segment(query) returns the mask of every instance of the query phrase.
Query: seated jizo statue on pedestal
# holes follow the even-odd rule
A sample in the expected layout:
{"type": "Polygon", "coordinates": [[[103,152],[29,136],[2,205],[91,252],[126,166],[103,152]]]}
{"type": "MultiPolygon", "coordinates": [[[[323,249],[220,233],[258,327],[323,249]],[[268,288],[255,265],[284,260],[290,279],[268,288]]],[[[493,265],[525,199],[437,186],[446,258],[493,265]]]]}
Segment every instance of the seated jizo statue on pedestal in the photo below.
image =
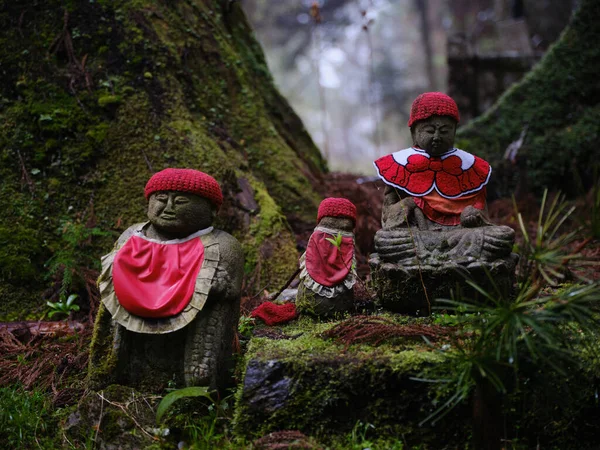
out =
{"type": "Polygon", "coordinates": [[[184,385],[223,386],[230,375],[234,336],[237,327],[243,270],[243,254],[239,242],[226,232],[213,229],[212,223],[223,199],[220,187],[214,178],[200,171],[189,169],[166,169],[152,176],[145,187],[145,196],[148,201],[148,222],[131,226],[120,236],[113,251],[102,258],[102,271],[99,281],[102,302],[97,318],[90,359],[90,380],[93,388],[115,383],[156,390],[169,384],[180,387],[184,385]]]}
{"type": "Polygon", "coordinates": [[[516,256],[510,253],[514,242],[514,231],[509,227],[492,225],[487,218],[486,189],[492,170],[489,164],[481,158],[454,147],[455,132],[459,119],[459,111],[453,99],[443,93],[432,92],[419,95],[412,104],[409,125],[414,146],[377,159],[374,163],[378,175],[386,184],[382,214],[382,229],[375,235],[375,248],[377,252],[370,261],[384,305],[396,311],[426,314],[430,306],[430,301],[438,297],[449,298],[450,292],[457,284],[465,286],[464,277],[468,276],[484,286],[489,279],[486,270],[493,275],[500,286],[507,290],[512,284],[516,256]]]}

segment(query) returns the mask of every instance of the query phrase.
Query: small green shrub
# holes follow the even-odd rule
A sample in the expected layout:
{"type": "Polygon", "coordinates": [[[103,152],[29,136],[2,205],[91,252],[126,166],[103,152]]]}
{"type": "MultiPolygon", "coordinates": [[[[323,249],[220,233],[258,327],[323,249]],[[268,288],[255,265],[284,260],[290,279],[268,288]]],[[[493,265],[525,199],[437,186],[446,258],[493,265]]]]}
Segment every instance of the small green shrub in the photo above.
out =
{"type": "Polygon", "coordinates": [[[46,433],[53,433],[53,428],[57,425],[52,417],[47,400],[45,395],[39,391],[27,392],[17,387],[0,388],[0,441],[5,449],[52,448],[52,445],[44,446],[42,441],[47,441],[46,433]]]}
{"type": "Polygon", "coordinates": [[[80,282],[85,283],[84,269],[97,268],[99,263],[94,253],[89,251],[89,248],[93,237],[108,236],[111,234],[96,227],[89,227],[84,224],[77,221],[67,220],[62,220],[59,231],[61,238],[60,244],[50,259],[45,263],[48,270],[48,277],[60,278],[61,284],[59,294],[60,302],[66,303],[67,298],[67,294],[75,283],[80,282]]]}
{"type": "Polygon", "coordinates": [[[48,317],[51,318],[57,314],[63,314],[68,315],[74,311],[79,311],[80,307],[74,302],[79,296],[76,294],[71,294],[64,303],[63,301],[57,302],[47,302],[47,306],[51,309],[48,313],[48,317]]]}

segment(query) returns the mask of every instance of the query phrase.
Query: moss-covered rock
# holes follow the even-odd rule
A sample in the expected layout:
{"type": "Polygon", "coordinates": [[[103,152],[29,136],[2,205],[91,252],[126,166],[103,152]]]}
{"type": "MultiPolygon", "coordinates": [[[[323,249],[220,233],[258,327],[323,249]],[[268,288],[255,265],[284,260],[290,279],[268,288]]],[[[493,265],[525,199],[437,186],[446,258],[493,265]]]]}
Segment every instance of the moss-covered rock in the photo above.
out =
{"type": "MultiPolygon", "coordinates": [[[[454,415],[435,424],[419,425],[435,408],[435,396],[428,383],[413,380],[425,367],[441,363],[444,359],[443,353],[433,351],[420,340],[402,339],[382,346],[354,345],[345,351],[343,346],[321,337],[322,332],[334,326],[335,322],[318,324],[305,317],[296,324],[283,327],[284,333],[293,338],[273,340],[266,337],[256,337],[251,340],[246,357],[244,381],[238,392],[235,420],[235,433],[246,438],[255,438],[270,432],[282,430],[299,430],[326,443],[333,443],[352,431],[359,422],[373,425],[379,438],[403,439],[410,444],[439,445],[430,448],[440,448],[439,443],[449,444],[464,442],[468,433],[468,414],[454,415]]],[[[394,316],[397,323],[407,323],[410,319],[394,316]]]]}
{"type": "MultiPolygon", "coordinates": [[[[237,393],[234,430],[238,436],[248,440],[280,430],[298,430],[333,448],[355,448],[357,434],[377,448],[468,448],[471,439],[472,420],[477,420],[478,409],[469,401],[462,402],[446,416],[432,421],[425,420],[455,393],[453,383],[428,383],[414,378],[450,381],[459,369],[458,361],[469,356],[457,351],[456,340],[442,338],[429,345],[420,339],[398,337],[381,341],[382,345],[353,344],[348,347],[322,337],[323,333],[341,322],[317,323],[305,317],[293,324],[283,326],[276,332],[271,328],[257,329],[242,363],[244,376],[237,393]]],[[[597,338],[592,336],[575,357],[587,362],[583,371],[567,364],[561,373],[543,368],[536,362],[524,359],[518,373],[509,371],[507,381],[510,394],[495,396],[504,439],[510,439],[515,448],[532,448],[539,444],[545,448],[595,448],[597,444],[594,435],[600,412],[597,395],[600,371],[597,338]]],[[[442,323],[455,323],[446,315],[435,318],[411,318],[386,313],[385,319],[400,325],[442,323]]],[[[446,330],[450,336],[457,330],[450,327],[446,330]]]]}
{"type": "MultiPolygon", "coordinates": [[[[208,172],[220,181],[226,197],[217,226],[235,234],[242,241],[249,263],[246,271],[275,288],[293,272],[297,257],[293,238],[286,221],[286,214],[312,220],[319,200],[314,188],[326,165],[298,117],[275,89],[262,53],[237,2],[223,0],[163,2],[118,1],[29,3],[7,4],[0,13],[0,68],[3,80],[0,90],[0,204],[4,212],[0,218],[0,284],[4,295],[25,284],[32,300],[22,308],[29,311],[48,283],[44,265],[61,246],[62,223],[68,221],[117,232],[145,217],[144,184],[152,173],[170,166],[195,168],[208,172]],[[254,209],[246,208],[243,194],[253,194],[254,209]]],[[[82,241],[78,247],[96,258],[109,249],[112,237],[102,237],[82,241]]],[[[73,268],[84,264],[73,254],[73,268]]]]}
{"type": "MultiPolygon", "coordinates": [[[[112,385],[101,391],[87,391],[79,403],[76,410],[70,415],[63,425],[65,435],[72,441],[81,445],[91,442],[100,448],[148,448],[159,441],[163,434],[161,429],[156,425],[155,416],[155,411],[157,400],[156,396],[144,395],[139,392],[127,387],[116,385],[112,385]]],[[[164,448],[175,448],[175,444],[167,447],[166,442],[164,448]]]]}
{"type": "Polygon", "coordinates": [[[593,172],[600,155],[598,144],[600,129],[597,125],[600,120],[600,82],[597,75],[600,70],[600,47],[595,44],[600,39],[600,3],[595,0],[582,0],[570,24],[540,62],[522,80],[507,91],[490,110],[461,129],[457,137],[457,146],[489,160],[496,171],[493,177],[495,194],[507,196],[512,193],[521,175],[521,183],[526,183],[529,189],[539,192],[546,186],[576,195],[593,183],[593,172]],[[503,159],[504,151],[510,143],[518,139],[526,125],[527,135],[517,156],[524,168],[520,171],[510,162],[503,159]],[[525,174],[528,180],[522,179],[525,174]]]}

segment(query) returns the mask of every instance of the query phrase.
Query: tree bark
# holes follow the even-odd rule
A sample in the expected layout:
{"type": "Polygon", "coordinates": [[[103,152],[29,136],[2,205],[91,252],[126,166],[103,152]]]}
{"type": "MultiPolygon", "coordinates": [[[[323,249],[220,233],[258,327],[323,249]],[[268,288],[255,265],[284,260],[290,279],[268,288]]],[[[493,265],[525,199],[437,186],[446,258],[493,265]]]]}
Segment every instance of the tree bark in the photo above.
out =
{"type": "MultiPolygon", "coordinates": [[[[275,291],[295,269],[298,260],[294,238],[285,217],[313,222],[320,197],[316,189],[327,166],[300,120],[274,86],[263,56],[238,2],[224,0],[45,2],[31,1],[3,2],[0,11],[0,75],[0,203],[3,213],[0,220],[0,319],[15,310],[32,308],[47,285],[45,263],[65,245],[64,222],[73,222],[117,233],[145,217],[144,185],[153,172],[169,167],[191,167],[212,174],[220,183],[226,198],[215,225],[234,234],[244,245],[248,280],[275,291]]],[[[111,248],[114,237],[80,239],[71,236],[73,253],[65,256],[67,267],[89,267],[111,248]]]]}

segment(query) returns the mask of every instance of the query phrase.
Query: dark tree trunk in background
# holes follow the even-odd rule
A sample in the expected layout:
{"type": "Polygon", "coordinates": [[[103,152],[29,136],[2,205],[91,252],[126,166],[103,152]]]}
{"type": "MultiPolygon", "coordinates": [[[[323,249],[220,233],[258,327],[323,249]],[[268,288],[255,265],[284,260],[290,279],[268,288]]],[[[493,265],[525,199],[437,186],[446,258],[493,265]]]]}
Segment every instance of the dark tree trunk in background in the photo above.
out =
{"type": "Polygon", "coordinates": [[[70,289],[77,292],[78,268],[94,267],[100,255],[109,251],[116,235],[126,227],[145,218],[144,185],[153,172],[169,167],[191,167],[210,173],[220,182],[226,197],[216,225],[233,233],[244,243],[248,284],[274,291],[296,269],[297,249],[285,216],[313,221],[320,196],[314,191],[325,169],[324,161],[299,119],[275,88],[262,53],[237,2],[222,0],[64,2],[2,1],[0,12],[0,206],[0,320],[20,315],[14,311],[31,311],[32,305],[43,305],[41,291],[49,285],[45,263],[64,263],[61,277],[72,278],[70,289]],[[91,231],[112,231],[113,236],[96,238],[91,231]]]}
{"type": "Polygon", "coordinates": [[[421,25],[420,27],[423,46],[423,50],[425,54],[426,73],[428,78],[428,90],[432,89],[437,85],[433,65],[433,51],[431,41],[431,28],[429,24],[428,0],[415,0],[415,5],[419,13],[421,25]]]}
{"type": "Polygon", "coordinates": [[[527,183],[532,190],[539,192],[545,187],[562,190],[572,195],[581,194],[593,184],[595,167],[600,159],[600,127],[600,76],[600,46],[596,44],[600,38],[600,2],[593,0],[582,0],[572,20],[559,39],[548,51],[540,62],[518,83],[512,86],[490,110],[458,131],[457,146],[488,159],[494,167],[493,183],[488,190],[492,196],[510,196],[518,181],[518,168],[510,161],[504,160],[505,149],[512,142],[518,140],[525,126],[528,125],[527,134],[517,156],[519,162],[526,165],[527,183]]]}

